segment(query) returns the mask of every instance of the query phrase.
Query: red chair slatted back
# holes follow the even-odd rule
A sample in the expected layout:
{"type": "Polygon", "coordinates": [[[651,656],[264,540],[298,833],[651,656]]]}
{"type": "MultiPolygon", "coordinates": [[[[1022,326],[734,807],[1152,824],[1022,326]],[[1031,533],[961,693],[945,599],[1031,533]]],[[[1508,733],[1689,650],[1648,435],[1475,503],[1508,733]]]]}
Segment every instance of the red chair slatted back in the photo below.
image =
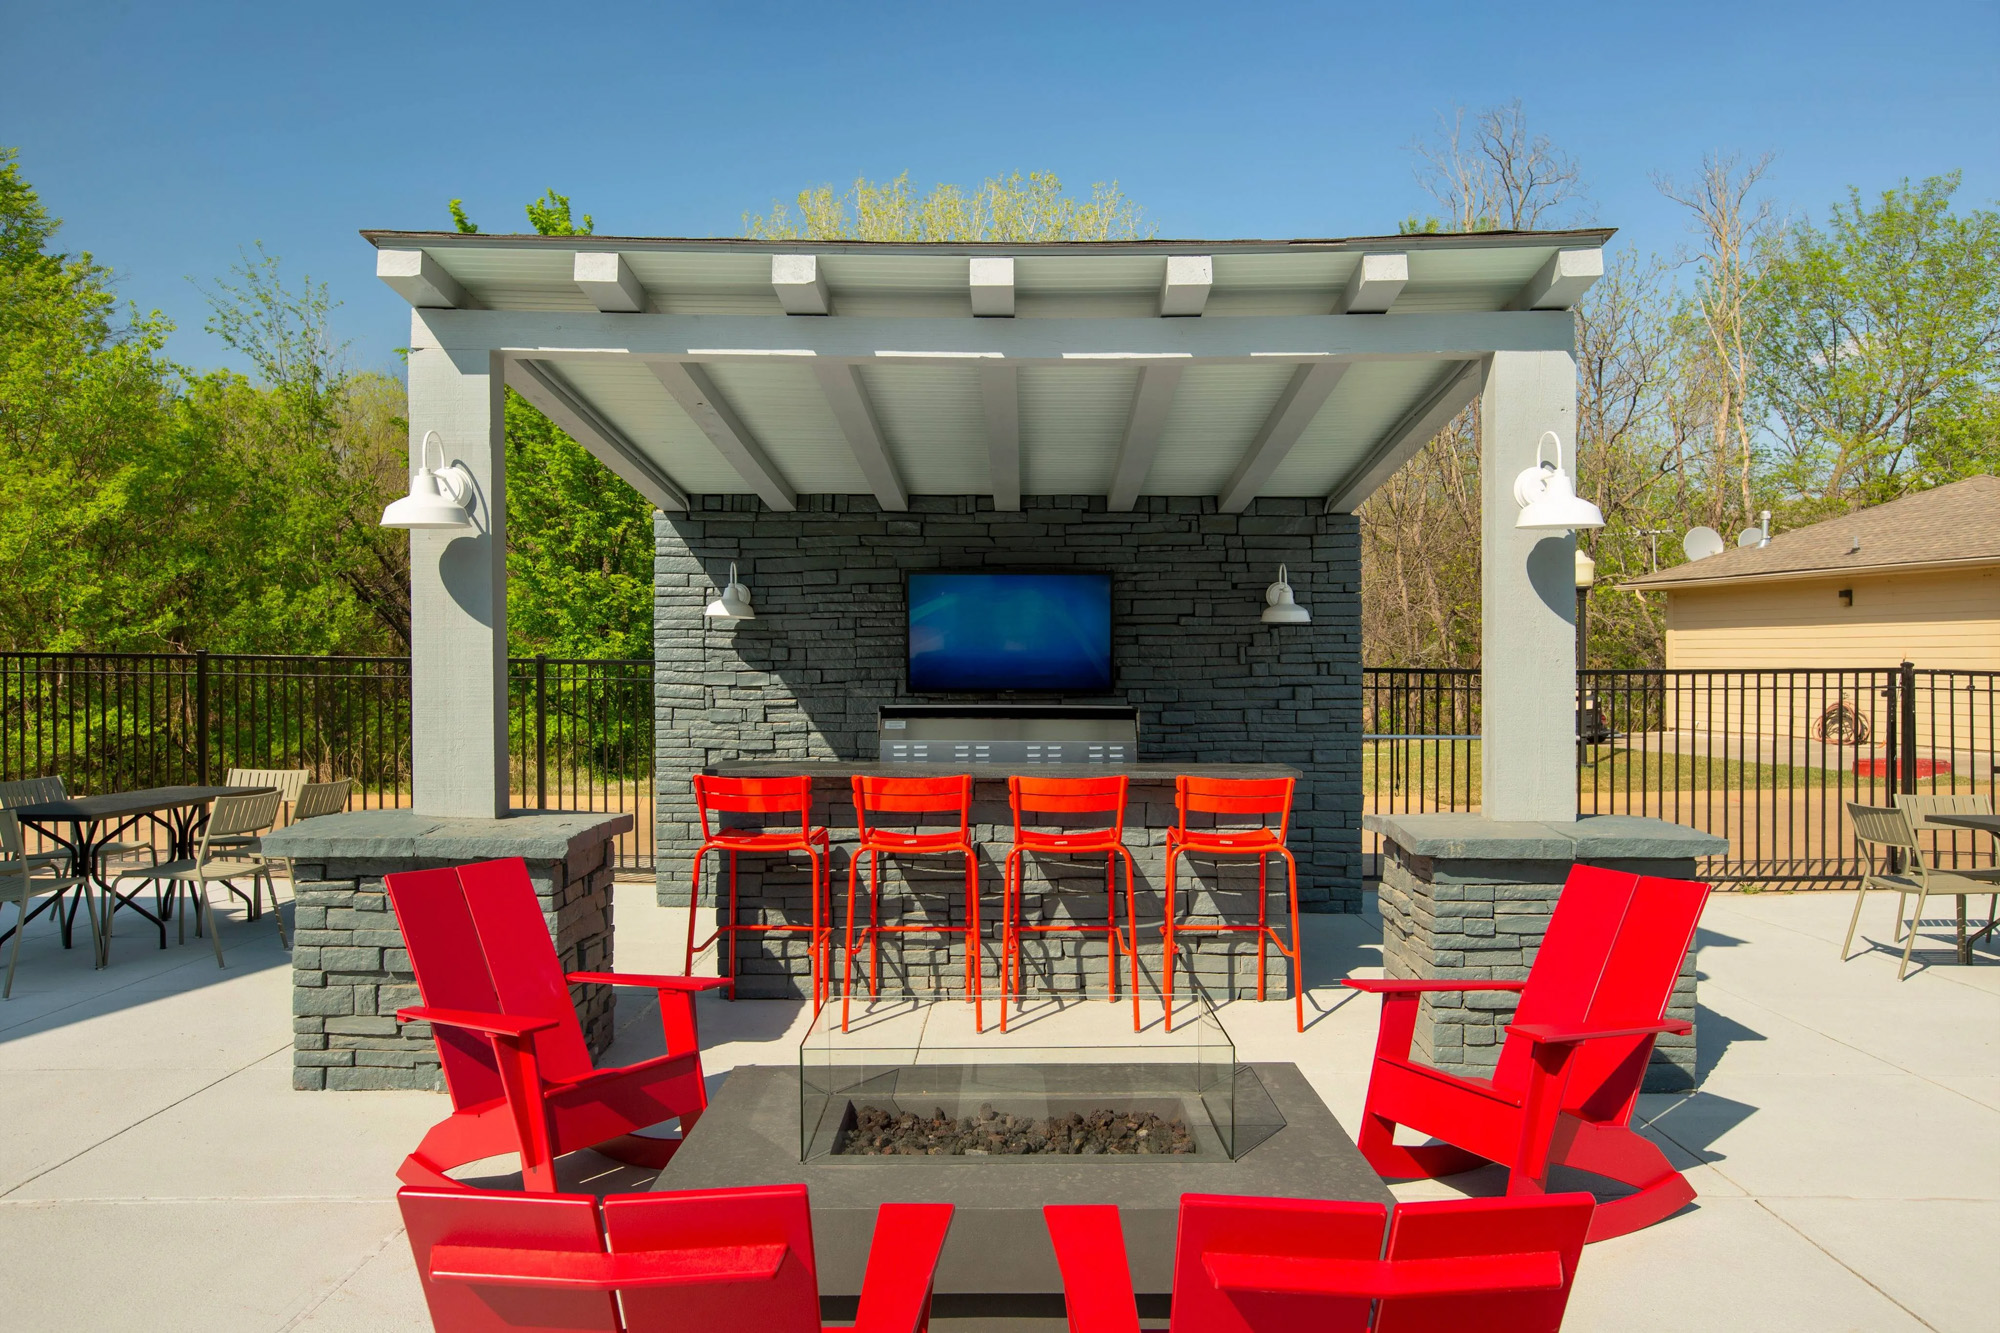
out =
{"type": "Polygon", "coordinates": [[[1384,1299],[1377,1316],[1376,1333],[1455,1333],[1472,1328],[1487,1333],[1555,1333],[1560,1327],[1594,1208],[1594,1200],[1585,1193],[1522,1198],[1468,1199],[1397,1204],[1392,1218],[1387,1256],[1392,1262],[1554,1252],[1560,1257],[1563,1281],[1560,1289],[1480,1292],[1429,1296],[1401,1296],[1384,1299]]]}
{"type": "Polygon", "coordinates": [[[1278,816],[1277,832],[1281,842],[1286,836],[1295,788],[1295,779],[1220,779],[1183,775],[1176,778],[1176,798],[1179,834],[1188,834],[1187,817],[1191,813],[1231,816],[1278,816]]]}
{"type": "MultiPolygon", "coordinates": [[[[542,1074],[562,1081],[588,1075],[592,1064],[552,940],[523,860],[515,858],[466,866],[391,874],[384,880],[426,1006],[556,1019],[559,1026],[536,1033],[533,1040],[542,1074]]],[[[433,1029],[454,1107],[464,1109],[498,1098],[503,1092],[489,1037],[457,1029],[433,1029]]]]}
{"type": "MultiPolygon", "coordinates": [[[[1641,876],[1579,864],[1572,868],[1533,964],[1513,1021],[1602,1028],[1657,1023],[1663,1018],[1710,888],[1706,884],[1641,876]]],[[[1612,1116],[1637,1093],[1652,1043],[1646,1037],[1588,1043],[1573,1056],[1563,1104],[1566,1110],[1587,1109],[1595,1119],[1612,1116]]],[[[1503,1048],[1494,1080],[1499,1087],[1517,1089],[1526,1085],[1530,1055],[1526,1040],[1509,1036],[1503,1048]]]]}
{"type": "Polygon", "coordinates": [[[603,1210],[610,1251],[614,1254],[687,1248],[784,1245],[787,1251],[774,1278],[761,1281],[718,1281],[656,1289],[624,1290],[621,1295],[627,1320],[632,1329],[745,1329],[760,1333],[819,1333],[821,1322],[810,1212],[805,1185],[783,1185],[720,1190],[616,1196],[604,1200],[603,1210]]]}
{"type": "Polygon", "coordinates": [[[596,1198],[586,1195],[503,1193],[471,1190],[404,1187],[397,1196],[434,1328],[459,1333],[518,1333],[522,1329],[606,1333],[622,1330],[613,1292],[562,1290],[549,1286],[432,1278],[434,1252],[438,1245],[479,1247],[500,1251],[536,1251],[591,1256],[604,1254],[596,1198]]]}
{"type": "Polygon", "coordinates": [[[1223,1292],[1216,1287],[1203,1262],[1211,1251],[1375,1262],[1381,1255],[1387,1209],[1371,1203],[1186,1194],[1180,1204],[1170,1328],[1173,1333],[1293,1333],[1311,1328],[1316,1333],[1365,1333],[1371,1305],[1368,1299],[1265,1292],[1223,1292]]]}
{"type": "Polygon", "coordinates": [[[711,813],[773,815],[797,813],[802,834],[807,829],[812,799],[812,779],[808,776],[769,778],[737,778],[696,773],[692,779],[705,841],[712,835],[709,819],[711,813]]]}
{"type": "Polygon", "coordinates": [[[1125,776],[1073,779],[1059,779],[1012,776],[1008,780],[1016,837],[1018,842],[1026,814],[1107,814],[1113,820],[1105,831],[1121,838],[1129,783],[1125,776]]]}
{"type": "Polygon", "coordinates": [[[969,775],[928,778],[857,776],[851,782],[859,830],[865,834],[867,830],[867,816],[872,813],[892,814],[956,813],[959,817],[961,834],[969,833],[971,779],[969,775]]]}

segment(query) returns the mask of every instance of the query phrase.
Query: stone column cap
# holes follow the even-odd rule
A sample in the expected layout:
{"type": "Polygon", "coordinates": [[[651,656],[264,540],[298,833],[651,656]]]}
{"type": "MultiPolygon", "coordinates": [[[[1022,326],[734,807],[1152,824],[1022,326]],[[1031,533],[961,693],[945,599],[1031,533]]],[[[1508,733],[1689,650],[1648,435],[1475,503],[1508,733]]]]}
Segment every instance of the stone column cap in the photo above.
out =
{"type": "Polygon", "coordinates": [[[310,861],[410,859],[476,861],[518,856],[531,861],[559,861],[634,828],[633,815],[620,812],[516,811],[503,818],[439,817],[404,809],[351,811],[312,819],[262,835],[261,848],[268,855],[310,861]]]}
{"type": "Polygon", "coordinates": [[[1655,818],[1617,814],[1584,816],[1572,823],[1491,820],[1477,813],[1448,812],[1417,814],[1365,814],[1364,829],[1378,833],[1410,854],[1437,859],[1530,861],[1659,860],[1697,858],[1725,853],[1730,845],[1726,838],[1655,818]]]}

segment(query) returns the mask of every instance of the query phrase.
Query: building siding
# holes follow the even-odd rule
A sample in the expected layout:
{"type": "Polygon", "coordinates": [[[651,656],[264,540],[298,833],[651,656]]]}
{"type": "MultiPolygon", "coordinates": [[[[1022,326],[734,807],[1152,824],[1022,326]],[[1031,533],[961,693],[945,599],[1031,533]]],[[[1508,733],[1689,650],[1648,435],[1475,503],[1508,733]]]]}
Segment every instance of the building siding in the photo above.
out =
{"type": "Polygon", "coordinates": [[[1976,570],[1864,576],[1854,575],[1667,592],[1666,662],[1669,668],[1690,670],[1892,666],[1907,659],[1926,669],[2000,670],[2000,569],[1988,567],[1976,570]],[[1845,587],[1853,590],[1853,606],[1843,606],[1837,593],[1845,587]]]}

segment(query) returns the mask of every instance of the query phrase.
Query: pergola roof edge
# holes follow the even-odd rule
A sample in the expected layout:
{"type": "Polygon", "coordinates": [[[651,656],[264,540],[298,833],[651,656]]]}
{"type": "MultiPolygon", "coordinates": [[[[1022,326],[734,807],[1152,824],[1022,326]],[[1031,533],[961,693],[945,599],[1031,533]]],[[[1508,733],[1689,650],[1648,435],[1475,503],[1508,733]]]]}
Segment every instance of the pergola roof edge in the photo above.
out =
{"type": "Polygon", "coordinates": [[[899,251],[940,255],[1242,253],[1348,252],[1358,250],[1438,250],[1519,246],[1603,247],[1616,233],[1616,228],[1582,228],[1551,231],[1500,231],[1287,239],[1213,239],[1159,238],[1093,241],[891,241],[722,237],[639,237],[592,234],[547,236],[531,233],[471,233],[361,228],[359,235],[377,248],[534,248],[573,251],[638,251],[711,250],[782,254],[810,251],[821,253],[891,253],[899,251]]]}

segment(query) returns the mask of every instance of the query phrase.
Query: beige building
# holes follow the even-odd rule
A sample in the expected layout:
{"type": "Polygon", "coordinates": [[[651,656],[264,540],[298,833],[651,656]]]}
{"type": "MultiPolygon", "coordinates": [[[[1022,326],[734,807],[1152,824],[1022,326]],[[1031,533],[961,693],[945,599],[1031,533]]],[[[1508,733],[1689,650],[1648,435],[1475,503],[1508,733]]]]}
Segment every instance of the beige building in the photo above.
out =
{"type": "Polygon", "coordinates": [[[1667,594],[1666,666],[1671,669],[1888,667],[1906,660],[1928,669],[2000,670],[2000,477],[1978,476],[1772,537],[1767,545],[1738,548],[1629,581],[1621,587],[1667,594]]]}
{"type": "MultiPolygon", "coordinates": [[[[2000,477],[1978,476],[1772,537],[1762,546],[1739,547],[1620,584],[1622,588],[1666,595],[1666,665],[1670,671],[1755,673],[1735,678],[1683,677],[1672,688],[1669,727],[1826,742],[1845,739],[1827,710],[1849,707],[1862,717],[1860,743],[1880,732],[1882,675],[1907,660],[1923,671],[2000,672],[2000,477]]],[[[1919,745],[1938,750],[1990,749],[1995,728],[1993,688],[1973,683],[1933,694],[1921,680],[1924,703],[1917,719],[1919,745]]]]}

